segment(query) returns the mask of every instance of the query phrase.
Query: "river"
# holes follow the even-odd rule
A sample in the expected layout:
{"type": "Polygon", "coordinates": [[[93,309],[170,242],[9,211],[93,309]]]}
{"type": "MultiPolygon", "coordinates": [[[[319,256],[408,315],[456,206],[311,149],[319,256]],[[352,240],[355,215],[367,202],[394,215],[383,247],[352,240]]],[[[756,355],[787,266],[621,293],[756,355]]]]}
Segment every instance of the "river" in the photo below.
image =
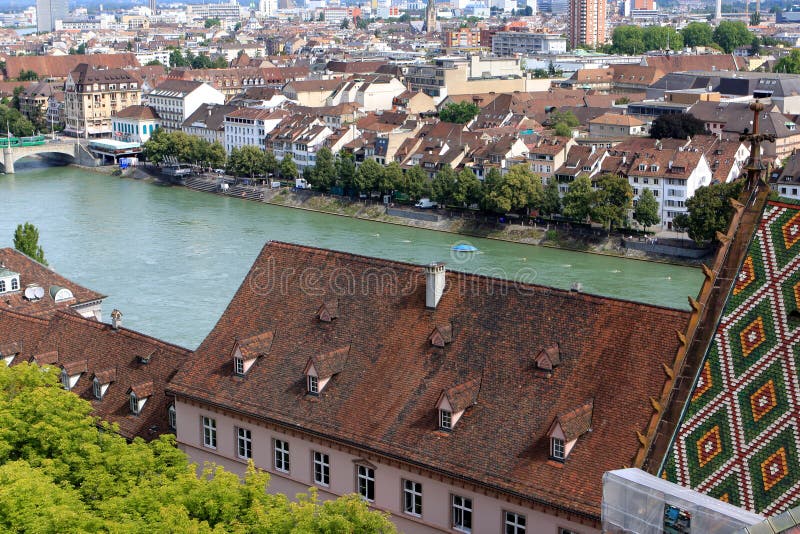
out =
{"type": "Polygon", "coordinates": [[[29,220],[40,229],[40,242],[50,265],[61,274],[85,286],[108,295],[103,307],[105,320],[113,307],[123,311],[125,326],[194,349],[215,324],[265,242],[273,239],[422,264],[437,260],[449,263],[447,268],[525,278],[536,283],[565,288],[579,281],[586,292],[687,309],[687,295],[696,296],[703,276],[699,269],[488,240],[297,210],[128,179],[121,179],[67,167],[45,167],[42,163],[27,160],[18,165],[16,175],[0,175],[0,246],[12,246],[15,225],[29,220]],[[460,257],[450,254],[451,245],[467,241],[481,251],[460,257]]]}

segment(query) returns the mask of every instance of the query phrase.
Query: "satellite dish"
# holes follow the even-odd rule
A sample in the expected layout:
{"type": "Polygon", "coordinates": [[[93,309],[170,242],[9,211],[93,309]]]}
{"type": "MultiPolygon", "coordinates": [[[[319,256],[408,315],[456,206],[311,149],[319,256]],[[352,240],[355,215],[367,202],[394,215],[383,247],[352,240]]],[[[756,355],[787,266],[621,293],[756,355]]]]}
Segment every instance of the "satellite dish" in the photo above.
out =
{"type": "Polygon", "coordinates": [[[33,300],[37,298],[36,295],[36,288],[34,287],[27,287],[24,292],[24,295],[27,300],[33,300]]]}
{"type": "Polygon", "coordinates": [[[44,288],[40,286],[36,286],[34,289],[35,293],[35,298],[40,299],[44,297],[45,292],[44,288]]]}

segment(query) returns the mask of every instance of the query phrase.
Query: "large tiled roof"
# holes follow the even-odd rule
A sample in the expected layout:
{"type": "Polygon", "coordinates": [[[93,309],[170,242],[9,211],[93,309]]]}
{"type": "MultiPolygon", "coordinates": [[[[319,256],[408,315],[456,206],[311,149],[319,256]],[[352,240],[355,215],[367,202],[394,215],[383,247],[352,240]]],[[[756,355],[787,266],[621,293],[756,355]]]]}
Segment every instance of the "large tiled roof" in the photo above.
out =
{"type": "Polygon", "coordinates": [[[800,503],[800,408],[798,368],[800,362],[800,206],[780,201],[768,203],[733,285],[714,338],[702,364],[662,473],[665,478],[758,513],[774,515],[800,503]]]}
{"type": "Polygon", "coordinates": [[[74,283],[47,267],[31,259],[12,248],[0,248],[0,266],[20,274],[20,291],[9,292],[0,294],[0,309],[8,309],[31,315],[44,316],[49,315],[59,308],[71,307],[104,299],[103,295],[74,283]],[[53,286],[68,288],[75,298],[62,302],[56,303],[51,297],[49,288],[53,286]],[[38,300],[27,300],[24,295],[24,289],[31,284],[36,284],[44,289],[44,296],[38,300]]]}
{"type": "Polygon", "coordinates": [[[122,53],[118,54],[101,54],[79,55],[53,56],[10,56],[5,59],[5,71],[8,78],[18,78],[21,71],[32,70],[37,73],[40,79],[49,78],[64,78],[81,63],[86,63],[93,66],[111,68],[140,67],[134,53],[122,53]]]}
{"type": "Polygon", "coordinates": [[[266,245],[215,328],[170,383],[171,392],[279,425],[284,425],[477,484],[596,519],[600,513],[602,473],[632,463],[640,445],[636,432],[645,430],[654,412],[649,397],[659,397],[666,380],[662,364],[673,359],[688,318],[686,312],[579,293],[454,272],[447,273],[447,287],[436,309],[426,309],[424,268],[418,266],[275,242],[266,245]],[[564,465],[548,462],[547,432],[557,416],[573,410],[588,399],[593,399],[592,432],[582,435],[564,465]],[[438,431],[436,405],[442,393],[479,378],[479,388],[466,388],[474,398],[451,433],[438,431]],[[269,355],[258,360],[243,379],[233,376],[232,350],[237,340],[267,332],[274,333],[269,355]],[[305,395],[303,374],[309,359],[348,347],[347,357],[338,359],[334,376],[317,399],[305,395]],[[541,350],[558,343],[561,363],[548,379],[536,373],[534,361],[541,350]],[[338,298],[337,317],[327,322],[317,318],[322,304],[338,298]],[[437,327],[450,326],[450,342],[434,343],[430,335],[437,327]]]}

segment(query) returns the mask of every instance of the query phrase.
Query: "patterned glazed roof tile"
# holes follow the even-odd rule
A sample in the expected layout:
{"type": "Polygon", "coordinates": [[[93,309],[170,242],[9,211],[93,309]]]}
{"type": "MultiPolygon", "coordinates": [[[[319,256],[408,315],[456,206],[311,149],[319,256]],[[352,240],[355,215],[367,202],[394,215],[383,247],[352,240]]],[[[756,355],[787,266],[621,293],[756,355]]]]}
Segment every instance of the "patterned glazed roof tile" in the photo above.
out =
{"type": "Polygon", "coordinates": [[[800,404],[798,368],[800,364],[800,212],[800,205],[776,201],[768,203],[730,292],[728,301],[712,343],[699,370],[691,397],[667,456],[662,473],[663,477],[738,506],[770,516],[778,514],[800,503],[800,404]]]}

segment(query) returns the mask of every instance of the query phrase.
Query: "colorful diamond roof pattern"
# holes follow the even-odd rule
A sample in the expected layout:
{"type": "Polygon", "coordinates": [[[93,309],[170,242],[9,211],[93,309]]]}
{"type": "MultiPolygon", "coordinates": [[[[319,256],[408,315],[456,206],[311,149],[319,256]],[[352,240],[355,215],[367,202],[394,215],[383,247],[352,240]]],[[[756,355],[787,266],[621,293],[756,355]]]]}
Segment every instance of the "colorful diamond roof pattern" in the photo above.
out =
{"type": "Polygon", "coordinates": [[[800,379],[798,372],[800,359],[800,206],[781,201],[768,202],[739,273],[732,285],[726,306],[711,345],[699,370],[689,402],[667,455],[662,473],[665,478],[758,513],[776,515],[800,503],[800,379]]]}

